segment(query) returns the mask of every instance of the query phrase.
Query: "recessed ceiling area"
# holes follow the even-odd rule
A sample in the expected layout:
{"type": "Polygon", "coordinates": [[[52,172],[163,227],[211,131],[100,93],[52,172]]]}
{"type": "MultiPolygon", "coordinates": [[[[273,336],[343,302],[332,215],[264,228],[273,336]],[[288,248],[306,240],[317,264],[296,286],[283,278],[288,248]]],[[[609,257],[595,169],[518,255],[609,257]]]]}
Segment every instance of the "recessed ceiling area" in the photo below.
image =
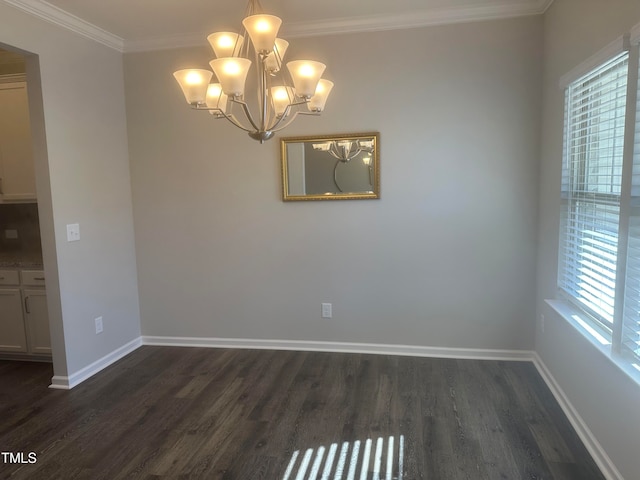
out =
{"type": "MultiPolygon", "coordinates": [[[[108,0],[5,0],[5,2],[88,36],[125,51],[184,46],[194,44],[196,37],[201,44],[203,35],[217,30],[236,29],[244,16],[246,3],[242,1],[231,2],[227,0],[108,0]]],[[[392,29],[539,14],[543,13],[554,0],[324,0],[262,0],[265,12],[275,14],[283,19],[283,34],[288,37],[392,29]]]]}

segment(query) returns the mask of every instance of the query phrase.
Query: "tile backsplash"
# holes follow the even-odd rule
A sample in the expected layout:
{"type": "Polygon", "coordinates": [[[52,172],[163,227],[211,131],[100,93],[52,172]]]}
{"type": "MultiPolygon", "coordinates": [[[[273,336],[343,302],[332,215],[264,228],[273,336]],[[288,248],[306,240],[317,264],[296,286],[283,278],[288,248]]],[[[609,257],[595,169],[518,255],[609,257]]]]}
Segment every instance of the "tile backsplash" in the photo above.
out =
{"type": "Polygon", "coordinates": [[[26,253],[41,252],[41,242],[37,204],[0,204],[0,252],[11,252],[22,251],[26,253]]]}

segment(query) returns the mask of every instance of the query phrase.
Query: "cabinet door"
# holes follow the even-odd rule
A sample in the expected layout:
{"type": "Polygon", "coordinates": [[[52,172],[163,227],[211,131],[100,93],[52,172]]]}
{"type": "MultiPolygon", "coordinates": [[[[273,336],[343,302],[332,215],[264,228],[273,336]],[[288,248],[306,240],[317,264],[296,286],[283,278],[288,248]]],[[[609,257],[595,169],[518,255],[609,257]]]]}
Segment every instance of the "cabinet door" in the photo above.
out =
{"type": "Polygon", "coordinates": [[[13,352],[27,352],[27,347],[23,316],[22,311],[22,303],[19,289],[0,289],[0,351],[13,352]]]}
{"type": "Polygon", "coordinates": [[[36,199],[35,174],[34,167],[26,85],[25,81],[16,83],[0,83],[0,200],[5,201],[27,201],[36,199]]]}
{"type": "Polygon", "coordinates": [[[30,353],[43,354],[51,354],[51,345],[47,306],[45,290],[31,289],[23,289],[24,296],[25,314],[26,324],[29,341],[29,349],[30,353]]]}

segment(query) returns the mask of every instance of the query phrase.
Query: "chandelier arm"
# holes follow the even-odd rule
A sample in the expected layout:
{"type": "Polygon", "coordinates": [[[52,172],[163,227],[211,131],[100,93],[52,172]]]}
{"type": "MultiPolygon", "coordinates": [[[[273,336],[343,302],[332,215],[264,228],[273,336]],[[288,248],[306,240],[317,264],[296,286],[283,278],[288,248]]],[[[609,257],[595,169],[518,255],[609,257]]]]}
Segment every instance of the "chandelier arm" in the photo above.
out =
{"type": "Polygon", "coordinates": [[[287,105],[285,109],[280,117],[276,119],[275,123],[270,126],[267,130],[276,132],[285,128],[295,119],[298,114],[313,114],[316,112],[302,112],[298,110],[294,111],[292,117],[280,127],[278,127],[289,114],[293,106],[302,105],[308,102],[304,100],[302,101],[294,102],[287,105]]]}
{"type": "Polygon", "coordinates": [[[334,167],[334,183],[337,189],[342,193],[343,193],[343,191],[339,185],[337,181],[337,168],[341,161],[339,158],[334,167]]]}
{"type": "MultiPolygon", "coordinates": [[[[269,130],[274,132],[274,133],[284,129],[293,122],[295,118],[299,115],[303,115],[314,114],[311,112],[306,112],[294,111],[290,118],[282,125],[278,127],[284,118],[284,114],[269,130]]],[[[289,106],[287,108],[290,108],[290,104],[289,106]]],[[[286,108],[285,110],[286,113],[286,108]]]]}
{"type": "Polygon", "coordinates": [[[215,118],[224,118],[230,122],[237,127],[247,132],[252,132],[252,130],[248,128],[247,128],[240,123],[234,115],[230,114],[224,114],[221,116],[215,118]]]}
{"type": "MultiPolygon", "coordinates": [[[[286,115],[281,116],[272,127],[267,130],[277,132],[284,129],[293,122],[294,119],[299,115],[319,116],[321,114],[318,112],[314,112],[294,111],[292,115],[283,125],[279,126],[284,119],[286,115]]],[[[286,107],[290,109],[291,105],[286,107]]],[[[287,112],[287,109],[284,110],[287,112]]]]}
{"type": "Polygon", "coordinates": [[[330,145],[329,150],[327,150],[328,153],[340,162],[344,162],[344,159],[340,156],[338,151],[334,149],[334,143],[330,141],[330,145]]]}
{"type": "Polygon", "coordinates": [[[291,110],[291,105],[286,105],[285,109],[280,117],[276,117],[276,121],[271,126],[268,130],[276,132],[284,128],[292,122],[296,117],[298,112],[294,112],[292,116],[282,127],[278,128],[279,126],[288,115],[291,110]]]}
{"type": "Polygon", "coordinates": [[[196,110],[205,111],[215,112],[216,114],[214,118],[215,120],[224,118],[231,122],[235,126],[247,132],[251,132],[252,130],[242,125],[232,113],[226,113],[221,109],[217,107],[206,107],[199,105],[196,106],[192,106],[191,108],[196,110]]]}
{"type": "Polygon", "coordinates": [[[359,147],[356,152],[352,155],[350,156],[349,160],[353,159],[354,158],[359,155],[362,151],[361,147],[360,149],[359,147]]]}
{"type": "Polygon", "coordinates": [[[267,84],[266,59],[266,55],[262,54],[258,54],[260,63],[260,67],[259,81],[261,89],[260,97],[261,105],[261,131],[267,131],[266,127],[268,119],[268,103],[267,90],[268,86],[267,84]]]}
{"type": "Polygon", "coordinates": [[[246,103],[246,102],[232,98],[231,101],[235,103],[237,103],[241,105],[248,120],[255,130],[256,131],[260,131],[260,129],[256,123],[255,122],[246,103]]]}
{"type": "Polygon", "coordinates": [[[328,150],[331,154],[333,156],[340,161],[346,161],[346,159],[345,159],[341,156],[336,144],[335,141],[331,141],[330,144],[329,150],[328,150]]]}

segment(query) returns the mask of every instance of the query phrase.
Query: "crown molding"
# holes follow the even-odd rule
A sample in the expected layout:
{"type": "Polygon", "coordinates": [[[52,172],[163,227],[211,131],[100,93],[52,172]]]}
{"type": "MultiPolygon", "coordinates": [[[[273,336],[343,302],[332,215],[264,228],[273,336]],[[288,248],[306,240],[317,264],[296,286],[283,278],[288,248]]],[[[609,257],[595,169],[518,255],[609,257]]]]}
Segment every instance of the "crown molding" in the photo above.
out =
{"type": "Polygon", "coordinates": [[[460,7],[454,8],[432,9],[416,12],[410,12],[394,15],[379,15],[318,21],[300,22],[283,26],[283,33],[290,38],[379,31],[414,28],[481,21],[494,20],[521,16],[538,15],[544,13],[553,0],[540,0],[532,5],[516,5],[498,4],[474,7],[460,7]]]}
{"type": "MultiPolygon", "coordinates": [[[[343,18],[320,21],[298,22],[283,25],[282,35],[288,38],[310,37],[331,35],[394,30],[499,19],[543,14],[553,2],[553,0],[539,0],[535,3],[527,5],[492,5],[477,7],[438,9],[392,15],[363,16],[355,18],[343,18]]],[[[125,41],[124,52],[133,52],[201,46],[206,45],[205,39],[208,33],[203,32],[172,36],[160,37],[135,41],[125,41]]]]}
{"type": "Polygon", "coordinates": [[[125,43],[123,39],[74,15],[67,12],[43,0],[4,0],[4,2],[27,13],[42,19],[48,22],[71,31],[84,37],[92,40],[118,51],[123,52],[125,43]]]}
{"type": "MultiPolygon", "coordinates": [[[[462,7],[442,9],[435,9],[392,15],[381,15],[292,23],[283,27],[283,34],[289,38],[381,31],[481,21],[544,14],[554,0],[538,0],[529,4],[497,4],[475,7],[462,7]]],[[[136,40],[126,40],[63,10],[43,0],[4,0],[4,2],[23,11],[121,52],[134,52],[200,46],[205,45],[206,33],[193,33],[136,40]]]]}

